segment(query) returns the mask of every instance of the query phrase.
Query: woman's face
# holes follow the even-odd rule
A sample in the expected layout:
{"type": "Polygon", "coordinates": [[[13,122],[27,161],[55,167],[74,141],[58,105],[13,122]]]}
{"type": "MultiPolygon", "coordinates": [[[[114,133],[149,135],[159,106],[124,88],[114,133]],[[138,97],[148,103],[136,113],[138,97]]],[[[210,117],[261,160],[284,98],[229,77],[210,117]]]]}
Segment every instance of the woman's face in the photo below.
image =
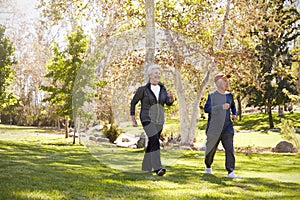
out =
{"type": "Polygon", "coordinates": [[[154,69],[150,75],[150,82],[153,83],[158,84],[159,80],[160,82],[160,77],[161,73],[159,69],[154,69]]]}

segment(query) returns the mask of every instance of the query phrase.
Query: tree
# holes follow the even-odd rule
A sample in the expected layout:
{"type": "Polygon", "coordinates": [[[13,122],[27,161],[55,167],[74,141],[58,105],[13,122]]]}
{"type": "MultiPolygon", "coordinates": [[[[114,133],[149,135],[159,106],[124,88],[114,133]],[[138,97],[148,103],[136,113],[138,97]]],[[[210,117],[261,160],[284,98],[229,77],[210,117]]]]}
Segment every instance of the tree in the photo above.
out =
{"type": "Polygon", "coordinates": [[[13,44],[10,40],[5,34],[5,29],[0,23],[0,111],[2,111],[7,108],[17,103],[16,100],[17,100],[13,93],[11,91],[11,85],[10,85],[13,79],[13,76],[14,72],[12,69],[12,65],[17,63],[16,62],[14,55],[14,49],[13,44]]]}
{"type": "Polygon", "coordinates": [[[299,24],[300,18],[300,14],[296,7],[292,5],[293,1],[287,0],[283,1],[276,0],[265,2],[264,0],[260,9],[264,12],[261,18],[260,24],[252,29],[251,34],[257,41],[256,46],[256,55],[258,59],[260,71],[257,77],[259,85],[255,85],[252,89],[251,103],[254,105],[265,105],[269,116],[269,124],[270,128],[274,128],[274,124],[272,114],[272,107],[289,102],[290,100],[289,94],[297,95],[296,79],[291,70],[293,56],[291,50],[291,43],[300,36],[300,28],[299,24]]]}
{"type": "Polygon", "coordinates": [[[95,123],[95,114],[94,110],[95,98],[95,89],[96,85],[95,80],[95,66],[93,60],[88,60],[80,67],[77,73],[74,86],[73,85],[72,98],[72,112],[73,110],[72,116],[74,123],[73,145],[75,142],[75,136],[83,130],[87,130],[88,127],[95,123]]]}
{"type": "MultiPolygon", "coordinates": [[[[146,46],[145,65],[145,71],[146,72],[149,66],[154,63],[155,55],[155,29],[154,10],[154,0],[146,0],[145,3],[146,22],[146,46]]],[[[145,83],[148,79],[147,74],[145,73],[145,83]]]]}
{"type": "Polygon", "coordinates": [[[58,105],[59,107],[55,110],[59,116],[64,117],[66,122],[65,126],[66,130],[66,137],[68,137],[68,120],[72,118],[72,95],[75,81],[77,74],[79,70],[82,66],[85,60],[87,55],[88,45],[88,41],[87,37],[84,33],[82,27],[76,27],[78,28],[67,36],[67,44],[66,48],[60,51],[58,46],[55,42],[53,45],[53,56],[47,66],[48,72],[45,76],[51,80],[49,85],[40,87],[49,94],[43,101],[49,102],[53,105],[58,105]]]}
{"type": "Polygon", "coordinates": [[[41,83],[45,80],[43,76],[45,72],[45,64],[49,55],[49,46],[44,36],[40,24],[38,23],[39,17],[34,6],[37,1],[32,1],[32,4],[26,6],[27,11],[14,0],[7,0],[1,3],[1,10],[5,10],[5,15],[1,15],[1,20],[5,25],[7,34],[10,38],[14,45],[17,63],[12,66],[14,73],[14,78],[12,82],[12,91],[18,99],[18,103],[6,110],[7,110],[6,114],[2,113],[2,122],[6,123],[13,122],[13,124],[22,125],[43,125],[48,126],[51,124],[47,124],[48,119],[43,116],[47,116],[52,119],[51,113],[47,115],[42,109],[44,109],[44,105],[42,105],[41,99],[43,98],[44,92],[39,89],[41,83]]]}
{"type": "Polygon", "coordinates": [[[225,10],[219,15],[217,14],[213,15],[213,11],[218,9],[217,5],[212,2],[208,2],[204,1],[200,3],[192,1],[180,1],[160,2],[161,8],[157,12],[160,26],[164,28],[169,43],[171,47],[172,56],[174,57],[174,82],[179,103],[180,113],[181,144],[186,145],[192,145],[194,141],[197,122],[199,111],[199,104],[201,100],[202,94],[208,82],[210,77],[216,70],[217,66],[214,61],[214,57],[218,51],[222,50],[223,46],[223,39],[226,32],[226,22],[227,24],[230,9],[231,1],[227,1],[225,10]],[[196,80],[190,83],[191,90],[186,88],[186,80],[196,80]]]}
{"type": "MultiPolygon", "coordinates": [[[[213,61],[214,49],[222,49],[223,36],[225,32],[225,26],[229,12],[230,0],[224,12],[215,17],[211,15],[217,7],[215,4],[211,5],[210,2],[187,1],[158,1],[155,7],[155,15],[157,31],[156,34],[157,39],[155,43],[156,47],[155,63],[161,64],[166,72],[173,72],[175,78],[176,91],[180,107],[182,143],[185,144],[192,144],[194,140],[197,118],[199,111],[199,102],[201,98],[203,89],[207,83],[211,73],[217,68],[213,61]],[[218,20],[220,16],[224,16],[223,20],[218,20]],[[215,21],[211,22],[212,17],[215,21]],[[185,90],[185,86],[189,88],[185,90]]],[[[133,2],[129,1],[122,9],[121,14],[125,13],[124,18],[130,17],[130,25],[121,27],[133,28],[137,29],[145,26],[145,15],[137,5],[144,5],[143,1],[137,0],[133,2]]],[[[134,62],[127,66],[135,65],[139,62],[134,62]]],[[[121,71],[116,68],[115,73],[117,74],[121,71]]]]}

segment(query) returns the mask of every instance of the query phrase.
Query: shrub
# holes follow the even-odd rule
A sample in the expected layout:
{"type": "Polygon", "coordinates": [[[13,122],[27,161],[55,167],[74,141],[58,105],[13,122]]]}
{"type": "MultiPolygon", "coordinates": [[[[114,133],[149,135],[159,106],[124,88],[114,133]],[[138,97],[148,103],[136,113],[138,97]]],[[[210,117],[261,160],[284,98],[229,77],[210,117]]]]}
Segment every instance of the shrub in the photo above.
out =
{"type": "Polygon", "coordinates": [[[295,130],[293,126],[293,123],[292,122],[288,120],[283,119],[281,120],[282,124],[282,128],[280,133],[283,139],[287,140],[293,143],[298,150],[300,147],[298,139],[297,139],[295,130]]]}
{"type": "Polygon", "coordinates": [[[119,128],[117,124],[105,124],[102,129],[103,133],[110,141],[111,142],[113,143],[123,131],[119,128]]]}
{"type": "Polygon", "coordinates": [[[163,142],[174,141],[174,140],[178,141],[182,140],[180,138],[180,130],[179,126],[175,125],[175,126],[173,125],[171,126],[170,126],[166,128],[164,128],[161,134],[161,139],[163,142]]]}

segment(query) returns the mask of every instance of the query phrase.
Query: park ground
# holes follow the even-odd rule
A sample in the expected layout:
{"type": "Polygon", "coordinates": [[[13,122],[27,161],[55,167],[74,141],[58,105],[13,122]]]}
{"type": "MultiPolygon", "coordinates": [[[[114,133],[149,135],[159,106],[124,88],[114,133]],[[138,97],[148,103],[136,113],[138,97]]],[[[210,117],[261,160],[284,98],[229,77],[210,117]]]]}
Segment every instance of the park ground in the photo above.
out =
{"type": "MultiPolygon", "coordinates": [[[[0,199],[31,199],[151,199],[299,199],[300,193],[300,153],[273,153],[267,150],[257,153],[252,149],[268,149],[275,145],[282,137],[278,132],[252,130],[258,123],[251,122],[253,125],[240,123],[239,127],[247,127],[248,131],[241,128],[235,136],[236,149],[245,149],[236,153],[236,173],[242,176],[242,179],[228,179],[224,168],[224,151],[217,152],[213,167],[214,175],[203,174],[204,167],[203,162],[204,152],[191,150],[179,151],[162,150],[162,160],[173,154],[173,161],[166,165],[167,173],[164,177],[158,177],[151,173],[141,173],[139,167],[133,168],[126,164],[130,159],[135,166],[139,166],[143,154],[143,150],[137,150],[122,149],[118,152],[110,148],[109,160],[106,156],[97,155],[92,147],[83,145],[78,143],[72,145],[72,138],[64,139],[64,134],[33,127],[0,126],[0,199]]],[[[291,120],[295,119],[294,125],[299,126],[297,115],[289,116],[291,120]]],[[[265,123],[259,126],[265,127],[265,123]]],[[[251,119],[260,118],[256,116],[251,119]]]]}

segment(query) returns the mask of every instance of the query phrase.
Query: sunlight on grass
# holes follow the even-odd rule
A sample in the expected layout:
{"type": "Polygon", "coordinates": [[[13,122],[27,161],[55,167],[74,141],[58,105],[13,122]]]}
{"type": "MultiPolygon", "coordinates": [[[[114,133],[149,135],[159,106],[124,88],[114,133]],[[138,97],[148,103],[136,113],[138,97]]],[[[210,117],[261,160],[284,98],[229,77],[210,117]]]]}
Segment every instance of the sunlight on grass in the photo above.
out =
{"type": "MultiPolygon", "coordinates": [[[[250,114],[243,114],[242,119],[242,121],[239,121],[239,120],[235,122],[235,129],[238,130],[268,130],[269,128],[269,122],[268,115],[264,113],[254,113],[250,114]]],[[[279,114],[274,112],[272,115],[273,117],[275,128],[281,128],[281,119],[287,119],[291,121],[292,121],[293,125],[295,128],[300,127],[300,112],[288,113],[284,113],[284,117],[280,117],[277,115],[279,114]]]]}
{"type": "Polygon", "coordinates": [[[276,146],[277,143],[283,139],[279,133],[271,132],[266,133],[254,132],[237,132],[234,137],[234,141],[235,147],[253,147],[251,148],[260,147],[271,147],[269,148],[276,146]]]}
{"type": "Polygon", "coordinates": [[[55,190],[48,192],[47,192],[40,190],[28,191],[30,190],[24,190],[26,191],[22,191],[18,192],[15,194],[17,198],[22,199],[37,199],[50,200],[53,198],[50,196],[55,196],[55,199],[66,199],[66,197],[62,192],[55,190]]]}
{"type": "Polygon", "coordinates": [[[0,133],[9,133],[13,134],[18,133],[60,133],[56,131],[56,130],[48,128],[41,128],[30,126],[24,126],[8,125],[0,124],[0,133]]]}
{"type": "MultiPolygon", "coordinates": [[[[151,173],[135,173],[140,172],[141,160],[143,153],[143,149],[107,148],[107,155],[101,153],[101,148],[92,154],[89,149],[78,144],[72,145],[72,138],[64,139],[63,135],[39,134],[1,134],[0,141],[0,189],[1,199],[64,199],[68,200],[105,199],[185,199],[189,200],[206,199],[232,199],[236,200],[259,199],[297,199],[300,195],[299,187],[300,161],[300,154],[252,153],[236,153],[236,173],[244,178],[234,180],[226,178],[225,159],[224,152],[217,151],[213,165],[214,175],[204,174],[204,152],[192,151],[162,150],[163,158],[176,158],[174,162],[166,165],[167,173],[164,177],[159,177],[151,173]],[[129,164],[138,168],[131,170],[118,170],[104,163],[112,163],[117,166],[129,164]],[[99,151],[99,159],[94,156],[99,151]]],[[[249,137],[255,138],[259,141],[261,136],[267,135],[273,137],[273,133],[267,134],[256,133],[236,133],[236,143],[242,143],[238,140],[249,141],[249,137]]]]}
{"type": "Polygon", "coordinates": [[[267,172],[269,173],[261,172],[256,172],[256,173],[244,171],[240,174],[245,178],[265,178],[270,179],[281,182],[287,182],[296,183],[300,184],[300,175],[298,171],[298,173],[294,173],[284,172],[284,171],[280,173],[273,173],[267,172]]]}

